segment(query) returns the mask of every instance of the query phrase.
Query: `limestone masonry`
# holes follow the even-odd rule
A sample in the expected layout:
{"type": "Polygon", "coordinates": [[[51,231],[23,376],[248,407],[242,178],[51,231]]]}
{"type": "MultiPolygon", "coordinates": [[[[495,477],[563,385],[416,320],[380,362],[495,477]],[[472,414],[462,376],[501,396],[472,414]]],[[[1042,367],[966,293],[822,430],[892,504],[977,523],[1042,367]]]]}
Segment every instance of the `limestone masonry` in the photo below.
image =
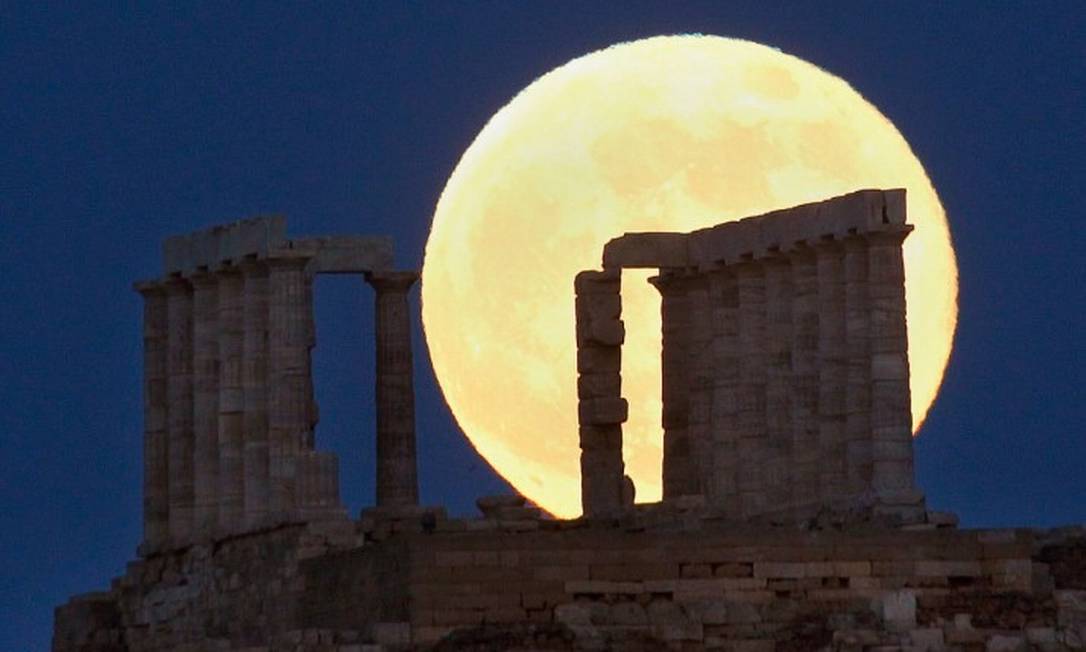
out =
{"type": "Polygon", "coordinates": [[[1006,651],[1086,649],[1086,528],[959,530],[954,515],[929,511],[914,481],[902,243],[909,232],[902,190],[867,190],[688,233],[633,233],[614,239],[604,247],[602,270],[582,272],[574,279],[583,518],[554,520],[516,495],[479,498],[480,518],[448,518],[443,508],[419,506],[409,303],[415,271],[392,271],[392,240],[378,237],[288,238],[282,218],[259,218],[166,239],[163,277],[135,284],[144,299],[145,407],[144,536],[135,559],[106,591],[76,596],[56,610],[53,652],[370,652],[406,650],[485,650],[1006,651]],[[336,456],[316,449],[313,434],[318,417],[311,372],[313,276],[322,273],[360,273],[376,293],[377,503],[353,520],[340,503],[336,456]],[[621,268],[657,268],[663,322],[663,501],[635,505],[636,488],[623,471],[622,430],[628,407],[621,391],[621,268]]]}

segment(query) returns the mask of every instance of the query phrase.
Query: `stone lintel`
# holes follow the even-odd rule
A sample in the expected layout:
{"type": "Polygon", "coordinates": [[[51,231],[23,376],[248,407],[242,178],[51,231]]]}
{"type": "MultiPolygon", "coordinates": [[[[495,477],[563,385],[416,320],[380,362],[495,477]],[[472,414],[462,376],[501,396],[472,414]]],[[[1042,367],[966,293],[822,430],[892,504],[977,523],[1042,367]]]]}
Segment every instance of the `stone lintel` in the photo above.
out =
{"type": "Polygon", "coordinates": [[[641,268],[684,267],[688,265],[688,253],[687,248],[688,234],[663,232],[627,233],[620,237],[611,240],[604,246],[603,263],[604,268],[641,268]]]}
{"type": "Polygon", "coordinates": [[[390,269],[393,265],[393,242],[390,236],[329,236],[327,237],[314,237],[292,240],[291,245],[293,249],[309,252],[312,258],[309,271],[315,274],[325,273],[338,274],[364,273],[390,269]]]}

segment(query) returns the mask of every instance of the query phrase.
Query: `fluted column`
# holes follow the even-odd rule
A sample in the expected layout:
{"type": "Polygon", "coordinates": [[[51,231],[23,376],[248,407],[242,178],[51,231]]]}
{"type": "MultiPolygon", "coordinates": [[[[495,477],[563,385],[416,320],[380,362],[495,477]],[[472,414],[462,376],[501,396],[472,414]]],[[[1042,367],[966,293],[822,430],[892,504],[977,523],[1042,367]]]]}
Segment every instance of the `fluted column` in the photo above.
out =
{"type": "Polygon", "coordinates": [[[366,281],[375,289],[376,351],[377,470],[376,502],[378,507],[407,507],[418,505],[418,492],[411,333],[411,322],[409,316],[408,292],[418,278],[417,271],[371,272],[366,274],[366,281]]]}
{"type": "Polygon", "coordinates": [[[759,263],[747,262],[734,266],[738,296],[739,374],[737,413],[738,473],[741,513],[748,517],[764,513],[768,505],[766,472],[767,454],[767,440],[765,394],[766,386],[766,366],[765,343],[766,338],[765,287],[764,271],[759,263]]]}
{"type": "Polygon", "coordinates": [[[868,283],[870,310],[871,392],[872,460],[872,485],[881,502],[894,504],[919,500],[915,493],[913,470],[912,425],[909,379],[908,346],[906,323],[905,284],[902,244],[912,227],[900,227],[886,232],[868,234],[868,283]]]}
{"type": "Polygon", "coordinates": [[[860,498],[870,489],[872,456],[871,421],[871,368],[867,241],[863,236],[848,236],[844,241],[845,306],[846,312],[845,321],[847,368],[846,421],[845,426],[846,448],[846,473],[848,494],[860,498]]]}
{"type": "Polygon", "coordinates": [[[269,513],[268,353],[269,349],[268,326],[268,272],[266,263],[250,260],[242,263],[243,283],[243,331],[242,376],[243,410],[242,422],[243,438],[243,506],[245,527],[252,529],[264,523],[269,513]]]}
{"type": "Polygon", "coordinates": [[[738,452],[740,431],[738,412],[740,384],[739,367],[740,349],[738,320],[739,302],[736,279],[733,269],[727,268],[708,273],[708,301],[711,306],[712,332],[712,377],[713,391],[710,418],[710,430],[712,434],[713,475],[706,492],[708,501],[733,518],[740,517],[742,509],[738,482],[739,465],[738,452]]]}
{"type": "Polygon", "coordinates": [[[136,288],[143,298],[144,404],[144,435],[143,520],[144,528],[143,549],[145,553],[160,550],[167,544],[169,535],[169,440],[167,372],[168,362],[168,300],[165,288],[160,282],[139,283],[136,288]]]}
{"type": "Polygon", "coordinates": [[[244,479],[243,456],[244,406],[243,371],[244,325],[243,292],[244,281],[238,268],[227,268],[218,274],[219,371],[218,460],[219,481],[218,500],[218,533],[223,534],[240,529],[244,522],[244,479]]]}
{"type": "Polygon", "coordinates": [[[818,356],[819,334],[818,279],[817,265],[813,249],[803,245],[790,254],[792,291],[792,396],[791,406],[792,428],[792,466],[793,504],[797,506],[813,506],[819,501],[820,491],[819,464],[819,393],[818,356]]]}
{"type": "Polygon", "coordinates": [[[581,455],[582,504],[585,517],[607,516],[621,512],[627,506],[624,498],[624,464],[622,452],[622,425],[628,417],[628,405],[621,395],[621,348],[625,334],[621,318],[620,270],[611,269],[603,271],[582,271],[575,277],[575,303],[578,383],[578,414],[581,455]]]}
{"type": "Polygon", "coordinates": [[[792,289],[791,270],[788,257],[777,254],[764,260],[766,311],[765,348],[766,366],[765,413],[767,456],[764,466],[769,507],[774,510],[784,509],[792,505],[792,455],[793,433],[791,400],[792,396],[792,289]]]}
{"type": "Polygon", "coordinates": [[[847,358],[845,334],[845,283],[842,246],[836,241],[825,241],[816,246],[818,283],[819,335],[818,343],[820,491],[824,503],[846,495],[845,450],[845,399],[847,376],[847,358]]]}
{"type": "Polygon", "coordinates": [[[193,452],[193,306],[191,284],[180,278],[171,278],[167,283],[167,390],[168,414],[169,532],[171,545],[183,545],[192,541],[194,497],[193,452]]]}
{"type": "Polygon", "coordinates": [[[691,347],[691,313],[686,279],[679,274],[664,272],[648,280],[661,293],[662,350],[661,354],[663,450],[662,481],[664,501],[677,496],[700,493],[696,463],[688,436],[690,368],[688,364],[688,354],[691,347]]]}
{"type": "Polygon", "coordinates": [[[298,496],[297,483],[298,457],[309,437],[309,402],[307,373],[309,369],[308,311],[305,268],[309,257],[283,252],[268,260],[269,334],[268,384],[269,446],[269,507],[273,518],[279,521],[297,519],[298,496]]]}
{"type": "Polygon", "coordinates": [[[690,451],[690,469],[694,477],[686,487],[690,493],[705,495],[709,492],[709,480],[713,475],[713,451],[712,412],[714,387],[713,372],[713,312],[707,278],[703,275],[685,277],[688,312],[689,333],[684,357],[680,362],[687,370],[687,439],[690,451]]]}
{"type": "Polygon", "coordinates": [[[193,286],[193,386],[194,426],[194,535],[199,539],[212,537],[218,525],[218,400],[219,396],[218,343],[218,289],[215,275],[205,272],[194,274],[190,279],[193,286]]]}

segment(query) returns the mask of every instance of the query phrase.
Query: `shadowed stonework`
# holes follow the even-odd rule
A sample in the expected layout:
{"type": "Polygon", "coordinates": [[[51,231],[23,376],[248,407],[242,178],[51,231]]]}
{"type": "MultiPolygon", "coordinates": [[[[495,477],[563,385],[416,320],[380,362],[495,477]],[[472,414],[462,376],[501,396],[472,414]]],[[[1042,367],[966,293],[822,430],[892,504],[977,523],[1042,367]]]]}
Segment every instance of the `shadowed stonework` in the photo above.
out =
{"type": "Polygon", "coordinates": [[[686,234],[626,234],[605,246],[602,271],[583,272],[574,280],[584,518],[553,520],[517,495],[479,498],[480,518],[455,518],[418,504],[408,293],[418,275],[391,270],[391,241],[379,238],[287,238],[282,219],[249,220],[166,241],[164,277],[136,285],[145,299],[145,535],[137,558],[105,591],[76,596],[56,610],[53,652],[377,652],[383,650],[498,650],[999,651],[1086,649],[1086,528],[959,530],[954,515],[928,511],[914,483],[901,243],[908,234],[903,191],[868,190],[686,234]],[[359,273],[376,290],[377,505],[351,520],[340,505],[336,458],[314,449],[312,278],[316,273],[359,273]],[[621,395],[621,273],[622,267],[657,267],[663,322],[664,498],[654,505],[634,504],[635,488],[623,472],[622,429],[628,407],[621,395]]]}

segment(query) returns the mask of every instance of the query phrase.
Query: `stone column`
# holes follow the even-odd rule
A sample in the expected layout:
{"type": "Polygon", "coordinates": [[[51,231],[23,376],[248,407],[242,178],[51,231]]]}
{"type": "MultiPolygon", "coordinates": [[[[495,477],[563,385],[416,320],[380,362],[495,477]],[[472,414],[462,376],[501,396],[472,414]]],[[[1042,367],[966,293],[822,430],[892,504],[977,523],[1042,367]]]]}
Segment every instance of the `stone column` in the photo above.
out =
{"type": "Polygon", "coordinates": [[[175,276],[167,282],[167,396],[168,408],[169,527],[170,541],[173,546],[184,546],[192,541],[194,497],[193,454],[193,309],[191,284],[175,276]]]}
{"type": "Polygon", "coordinates": [[[225,534],[242,529],[244,522],[244,479],[243,456],[244,408],[243,369],[244,325],[243,291],[244,281],[238,268],[225,268],[218,276],[219,365],[219,384],[218,453],[219,471],[218,532],[225,534]]]}
{"type": "Polygon", "coordinates": [[[283,251],[268,260],[269,334],[268,385],[269,445],[269,505],[273,520],[280,522],[298,518],[297,472],[298,457],[309,437],[309,403],[307,374],[309,369],[308,311],[305,268],[310,257],[290,251],[283,251]]]}
{"type": "Polygon", "coordinates": [[[845,334],[845,283],[842,245],[835,241],[823,241],[816,246],[818,285],[819,332],[818,345],[818,376],[819,394],[818,409],[820,462],[820,493],[823,503],[827,504],[846,495],[845,448],[845,398],[847,378],[847,356],[845,334]]]}
{"type": "Polygon", "coordinates": [[[647,280],[661,293],[662,350],[661,354],[662,384],[662,425],[664,430],[662,475],[663,499],[700,493],[697,473],[688,434],[690,368],[688,362],[692,324],[686,279],[677,272],[663,272],[647,280]]]}
{"type": "Polygon", "coordinates": [[[582,503],[584,516],[591,518],[618,514],[627,506],[624,496],[625,477],[622,450],[622,425],[628,417],[628,405],[621,395],[621,348],[625,334],[621,318],[620,272],[617,268],[603,271],[583,271],[575,277],[575,301],[578,381],[578,413],[581,454],[582,503]]]}
{"type": "Polygon", "coordinates": [[[765,417],[768,454],[764,464],[768,505],[771,510],[787,509],[792,503],[792,453],[793,435],[792,412],[792,313],[793,295],[790,263],[787,256],[777,253],[764,260],[766,307],[765,351],[766,361],[765,417]]]}
{"type": "Polygon", "coordinates": [[[366,281],[375,289],[376,355],[377,466],[376,501],[378,507],[409,507],[418,505],[418,492],[411,333],[411,321],[409,315],[408,292],[419,276],[416,271],[372,272],[366,274],[366,281]]]}
{"type": "Polygon", "coordinates": [[[868,268],[867,243],[865,238],[853,235],[844,239],[845,305],[846,309],[845,324],[847,367],[846,420],[845,425],[846,447],[846,475],[848,494],[860,498],[870,490],[872,453],[870,408],[871,404],[871,361],[869,327],[868,268]]]}
{"type": "Polygon", "coordinates": [[[707,501],[732,518],[740,518],[741,510],[738,476],[739,467],[738,454],[739,359],[740,351],[738,317],[739,304],[738,291],[734,271],[730,268],[708,272],[708,302],[711,306],[712,350],[712,381],[713,390],[710,417],[710,431],[712,435],[712,481],[706,488],[707,501]]]}
{"type": "Polygon", "coordinates": [[[867,234],[868,250],[868,285],[870,309],[871,392],[872,460],[872,486],[880,503],[907,517],[923,515],[922,497],[915,489],[913,471],[912,425],[906,320],[905,283],[902,243],[913,227],[887,227],[886,231],[867,234]]]}
{"type": "Polygon", "coordinates": [[[764,271],[760,263],[746,262],[734,266],[738,298],[739,380],[737,398],[738,485],[741,513],[745,518],[765,513],[768,506],[766,468],[767,460],[766,393],[766,304],[764,271]]]}
{"type": "Polygon", "coordinates": [[[703,274],[696,274],[683,278],[688,302],[689,326],[685,356],[681,362],[687,369],[687,435],[691,462],[689,467],[694,476],[687,486],[689,493],[707,495],[713,472],[713,434],[711,425],[714,387],[713,372],[713,307],[711,303],[708,278],[703,274]]]}
{"type": "Polygon", "coordinates": [[[218,434],[219,365],[218,292],[216,275],[200,271],[191,277],[193,288],[193,364],[194,428],[194,534],[199,540],[215,536],[218,525],[219,455],[218,434]]]}
{"type": "Polygon", "coordinates": [[[790,254],[792,290],[792,400],[791,404],[792,436],[792,489],[794,506],[816,509],[820,501],[819,454],[819,389],[818,366],[819,327],[818,276],[814,251],[810,247],[802,246],[790,254]]]}
{"type": "Polygon", "coordinates": [[[260,527],[268,520],[269,512],[268,354],[269,350],[268,327],[268,271],[265,262],[249,260],[242,263],[243,283],[243,345],[242,380],[243,402],[243,491],[244,526],[249,529],[260,527]]]}
{"type": "Polygon", "coordinates": [[[143,485],[144,525],[143,554],[161,550],[167,545],[169,536],[169,440],[167,372],[168,362],[168,301],[165,287],[156,281],[135,285],[143,298],[144,400],[144,476],[143,485]]]}

